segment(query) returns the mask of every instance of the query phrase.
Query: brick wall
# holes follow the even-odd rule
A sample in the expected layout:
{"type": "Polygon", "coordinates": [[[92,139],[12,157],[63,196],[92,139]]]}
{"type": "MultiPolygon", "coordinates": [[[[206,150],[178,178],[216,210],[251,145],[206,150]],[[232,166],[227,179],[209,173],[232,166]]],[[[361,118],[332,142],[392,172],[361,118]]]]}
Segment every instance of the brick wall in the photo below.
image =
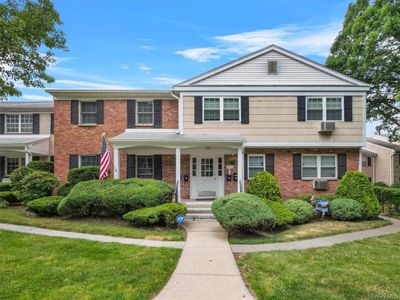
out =
{"type": "MultiPolygon", "coordinates": [[[[174,185],[176,184],[175,161],[175,155],[162,155],[162,170],[163,180],[174,185]]],[[[190,155],[181,155],[181,199],[190,199],[190,179],[187,183],[183,181],[183,175],[190,175],[190,155]]]]}
{"type": "Polygon", "coordinates": [[[226,176],[224,179],[224,186],[225,194],[236,193],[237,191],[237,182],[233,180],[233,174],[236,173],[237,173],[237,155],[225,155],[224,158],[224,168],[225,166],[224,174],[227,175],[227,172],[226,167],[230,162],[234,162],[234,167],[231,171],[232,179],[230,182],[226,181],[226,176]]]}

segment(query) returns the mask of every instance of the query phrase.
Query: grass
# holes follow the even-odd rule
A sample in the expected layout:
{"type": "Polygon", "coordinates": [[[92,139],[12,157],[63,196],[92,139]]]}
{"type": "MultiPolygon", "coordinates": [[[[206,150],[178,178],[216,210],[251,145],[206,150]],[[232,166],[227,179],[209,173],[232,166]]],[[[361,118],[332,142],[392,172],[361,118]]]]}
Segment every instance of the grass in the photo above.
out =
{"type": "Polygon", "coordinates": [[[153,227],[154,228],[142,228],[130,226],[122,220],[114,219],[93,218],[75,219],[70,219],[59,217],[32,217],[25,214],[22,207],[11,207],[7,209],[0,209],[0,223],[6,223],[31,226],[49,229],[69,231],[74,232],[98,234],[134,238],[158,240],[166,240],[179,241],[184,240],[184,230],[153,227]]]}
{"type": "Polygon", "coordinates": [[[175,267],[180,255],[180,250],[163,248],[152,248],[110,243],[102,243],[84,240],[48,237],[12,232],[0,231],[0,298],[25,300],[40,299],[149,299],[156,295],[167,282],[175,267]]]}
{"type": "Polygon", "coordinates": [[[376,228],[391,224],[391,222],[386,220],[377,220],[357,222],[349,222],[335,221],[327,219],[323,220],[317,220],[310,223],[290,227],[266,235],[248,234],[246,235],[242,234],[232,235],[230,238],[230,243],[235,244],[252,244],[271,243],[284,242],[308,239],[327,236],[344,233],[376,228]]]}
{"type": "Polygon", "coordinates": [[[400,299],[400,233],[386,236],[349,243],[336,245],[331,247],[296,251],[279,251],[239,255],[238,263],[245,280],[250,286],[258,299],[295,299],[299,300],[320,299],[328,300],[333,299],[386,299],[390,300],[400,299]]]}

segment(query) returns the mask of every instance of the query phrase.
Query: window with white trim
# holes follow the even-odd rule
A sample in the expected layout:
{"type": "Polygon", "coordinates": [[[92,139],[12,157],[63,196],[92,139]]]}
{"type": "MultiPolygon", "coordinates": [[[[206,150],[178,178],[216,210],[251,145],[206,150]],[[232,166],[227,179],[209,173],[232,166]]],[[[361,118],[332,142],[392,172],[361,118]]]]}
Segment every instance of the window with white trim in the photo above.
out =
{"type": "Polygon", "coordinates": [[[99,164],[98,156],[96,155],[84,155],[80,156],[80,167],[89,166],[98,166],[99,164]]]}
{"type": "Polygon", "coordinates": [[[137,156],[137,177],[140,178],[153,178],[154,176],[154,160],[153,156],[137,156]]]}
{"type": "Polygon", "coordinates": [[[153,101],[137,101],[136,110],[137,108],[137,125],[153,125],[153,112],[154,108],[153,101]]]}
{"type": "Polygon", "coordinates": [[[333,121],[339,121],[343,120],[343,115],[344,111],[343,108],[343,97],[338,97],[332,96],[330,97],[307,97],[306,106],[307,116],[307,120],[333,121]]]}
{"type": "Polygon", "coordinates": [[[252,155],[248,155],[248,176],[249,178],[253,177],[256,173],[261,172],[265,170],[265,155],[261,155],[253,154],[252,155]]]}
{"type": "Polygon", "coordinates": [[[5,164],[6,169],[5,172],[7,176],[11,175],[12,172],[17,169],[25,165],[25,158],[13,158],[7,157],[6,160],[6,166],[5,164]]]}
{"type": "Polygon", "coordinates": [[[6,132],[9,133],[32,133],[33,129],[33,115],[31,114],[7,114],[6,117],[6,132]]]}
{"type": "Polygon", "coordinates": [[[328,178],[333,179],[337,178],[337,157],[334,153],[333,155],[329,154],[313,155],[315,154],[302,154],[302,179],[324,178],[328,178]]]}
{"type": "Polygon", "coordinates": [[[81,114],[80,119],[81,117],[80,123],[83,124],[96,124],[97,122],[97,103],[95,102],[80,102],[80,112],[81,114]]]}
{"type": "Polygon", "coordinates": [[[204,121],[240,121],[240,97],[203,97],[203,117],[204,121]]]}

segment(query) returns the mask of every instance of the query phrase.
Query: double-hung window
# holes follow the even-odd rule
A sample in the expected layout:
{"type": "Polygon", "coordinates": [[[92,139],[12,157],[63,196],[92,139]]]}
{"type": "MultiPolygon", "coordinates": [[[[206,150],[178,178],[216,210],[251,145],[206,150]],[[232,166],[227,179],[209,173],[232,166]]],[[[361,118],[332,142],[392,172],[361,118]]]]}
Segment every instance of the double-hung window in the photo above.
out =
{"type": "Polygon", "coordinates": [[[203,104],[203,115],[204,121],[240,121],[240,97],[205,97],[203,104]]]}
{"type": "Polygon", "coordinates": [[[153,125],[153,101],[137,101],[137,124],[140,125],[153,125]]]}
{"type": "Polygon", "coordinates": [[[83,155],[81,156],[80,157],[80,165],[81,167],[88,166],[95,166],[99,165],[99,160],[97,155],[83,155]]]}
{"type": "Polygon", "coordinates": [[[220,121],[221,110],[220,109],[220,98],[204,98],[204,121],[220,121]]]}
{"type": "Polygon", "coordinates": [[[253,155],[248,155],[248,176],[249,178],[253,177],[256,173],[261,172],[265,170],[265,155],[255,155],[251,154],[253,155]]]}
{"type": "Polygon", "coordinates": [[[81,124],[96,124],[97,122],[97,103],[95,102],[80,102],[81,114],[81,124]]]}
{"type": "Polygon", "coordinates": [[[23,158],[13,158],[7,157],[6,162],[6,175],[10,175],[13,171],[24,165],[25,165],[25,159],[23,158]]]}
{"type": "Polygon", "coordinates": [[[154,176],[154,160],[153,156],[137,156],[137,177],[140,178],[153,178],[154,176]]]}
{"type": "Polygon", "coordinates": [[[335,121],[339,121],[343,120],[343,97],[337,97],[331,96],[333,97],[308,97],[306,102],[307,112],[307,120],[335,121]]]}
{"type": "Polygon", "coordinates": [[[6,117],[6,132],[9,133],[32,133],[33,127],[33,115],[31,114],[7,114],[6,117]]]}
{"type": "Polygon", "coordinates": [[[302,156],[302,178],[306,179],[319,178],[332,178],[332,179],[337,177],[337,156],[333,154],[324,154],[318,155],[310,154],[306,154],[302,156]]]}

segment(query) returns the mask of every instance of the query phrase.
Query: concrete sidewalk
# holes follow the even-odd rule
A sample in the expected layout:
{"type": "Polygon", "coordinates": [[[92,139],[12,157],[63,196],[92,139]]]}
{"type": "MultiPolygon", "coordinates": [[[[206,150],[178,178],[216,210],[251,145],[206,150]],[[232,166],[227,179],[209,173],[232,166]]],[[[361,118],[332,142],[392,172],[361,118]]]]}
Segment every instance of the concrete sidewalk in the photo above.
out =
{"type": "Polygon", "coordinates": [[[184,226],[187,232],[187,239],[181,257],[175,270],[172,276],[167,284],[155,299],[159,300],[164,299],[236,299],[254,299],[246,287],[242,279],[229,245],[227,234],[215,220],[199,220],[197,221],[186,221],[184,226]]]}

